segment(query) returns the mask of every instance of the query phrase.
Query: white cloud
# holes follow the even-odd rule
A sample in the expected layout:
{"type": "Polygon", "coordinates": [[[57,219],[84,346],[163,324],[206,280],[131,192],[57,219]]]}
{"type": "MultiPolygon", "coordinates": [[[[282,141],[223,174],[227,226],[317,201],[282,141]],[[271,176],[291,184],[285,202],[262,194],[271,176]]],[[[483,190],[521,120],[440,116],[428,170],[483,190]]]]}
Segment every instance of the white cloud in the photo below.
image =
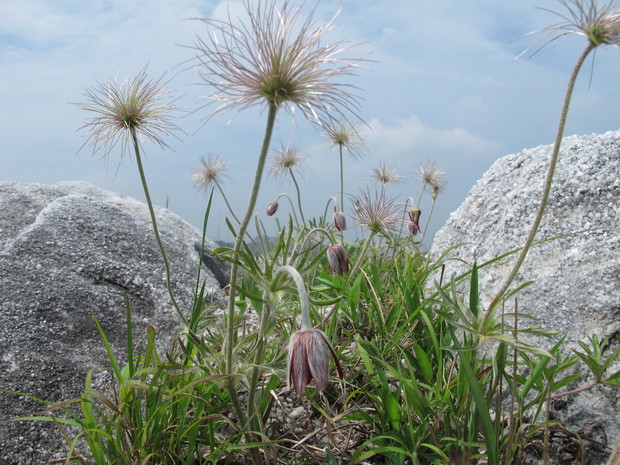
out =
{"type": "Polygon", "coordinates": [[[494,141],[488,140],[474,134],[463,128],[435,128],[424,125],[418,116],[413,115],[406,119],[399,121],[393,125],[387,125],[375,117],[369,123],[370,129],[364,134],[372,157],[380,160],[384,159],[393,160],[400,163],[415,164],[429,158],[435,159],[441,164],[465,159],[480,160],[493,155],[497,155],[500,144],[494,141]]]}

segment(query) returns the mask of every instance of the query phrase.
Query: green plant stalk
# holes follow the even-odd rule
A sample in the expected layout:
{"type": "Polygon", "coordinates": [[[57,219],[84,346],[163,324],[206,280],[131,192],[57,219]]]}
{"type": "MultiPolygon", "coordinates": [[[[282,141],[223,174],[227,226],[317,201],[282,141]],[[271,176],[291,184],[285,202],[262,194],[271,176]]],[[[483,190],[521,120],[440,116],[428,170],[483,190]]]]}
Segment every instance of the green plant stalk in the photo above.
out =
{"type": "Polygon", "coordinates": [[[301,197],[299,186],[292,170],[290,168],[289,171],[290,175],[295,187],[297,195],[298,207],[302,222],[302,227],[305,226],[305,220],[302,208],[301,197]]]}
{"type": "Polygon", "coordinates": [[[525,243],[508,277],[499,291],[489,306],[489,309],[494,308],[502,298],[515,278],[528,252],[531,247],[538,229],[549,198],[554,174],[559,156],[559,152],[574,86],[580,70],[588,55],[597,46],[591,42],[589,42],[579,57],[570,76],[563,103],[557,132],[553,150],[547,173],[547,175],[539,208],[525,243]]]}
{"type": "Polygon", "coordinates": [[[239,224],[240,224],[240,222],[230,205],[228,200],[220,184],[217,180],[214,180],[215,184],[223,198],[228,209],[235,221],[239,224]]]}
{"type": "Polygon", "coordinates": [[[265,330],[268,324],[271,308],[269,298],[269,291],[267,290],[263,295],[265,302],[260,321],[255,357],[249,384],[248,389],[248,397],[247,410],[248,418],[254,430],[260,430],[260,422],[259,420],[260,412],[257,413],[255,400],[258,383],[258,379],[260,372],[259,366],[261,365],[264,352],[265,342],[265,330]]]}
{"type": "Polygon", "coordinates": [[[432,200],[431,207],[428,214],[422,235],[422,236],[423,241],[426,237],[426,234],[434,209],[436,201],[435,197],[432,200]]]}
{"type": "Polygon", "coordinates": [[[339,144],[339,150],[340,172],[340,207],[342,212],[344,213],[344,180],[343,159],[343,155],[342,144],[339,144]]]}
{"type": "MultiPolygon", "coordinates": [[[[234,256],[237,256],[241,249],[244,237],[253,214],[261,183],[268,151],[273,132],[274,125],[278,108],[277,104],[269,102],[268,114],[265,132],[262,147],[259,156],[252,189],[248,203],[247,209],[236,236],[234,247],[234,256]]],[[[241,423],[245,424],[244,417],[234,386],[233,373],[233,349],[235,341],[235,327],[234,323],[236,290],[239,267],[236,260],[231,267],[231,272],[227,318],[227,331],[225,345],[226,354],[225,365],[225,369],[231,376],[228,380],[227,385],[237,416],[241,423]]],[[[254,447],[251,450],[254,460],[258,457],[258,463],[260,463],[260,456],[254,447]]]]}
{"type": "Polygon", "coordinates": [[[189,323],[181,311],[179,306],[176,301],[171,285],[171,275],[169,263],[165,251],[159,232],[152,202],[149,191],[140,153],[139,145],[136,132],[134,128],[130,127],[130,132],[132,139],[137,164],[148,208],[154,233],[164,264],[166,276],[166,282],[167,290],[173,305],[179,316],[186,326],[189,323]]]}
{"type": "Polygon", "coordinates": [[[324,229],[318,227],[311,230],[305,235],[303,240],[299,248],[299,253],[303,252],[304,249],[310,237],[316,233],[319,233],[325,236],[329,241],[331,245],[335,244],[334,238],[324,229]]]}
{"type": "Polygon", "coordinates": [[[286,193],[281,193],[276,197],[276,201],[277,201],[282,197],[286,197],[289,202],[291,206],[291,211],[292,211],[295,222],[299,228],[299,223],[296,212],[295,213],[295,208],[291,199],[286,193]]]}
{"type": "Polygon", "coordinates": [[[413,198],[409,197],[405,203],[400,227],[398,236],[401,236],[403,231],[403,227],[406,222],[409,206],[408,206],[410,202],[412,207],[416,206],[413,203],[413,198]]]}
{"type": "Polygon", "coordinates": [[[371,231],[369,236],[367,240],[366,240],[362,249],[354,265],[351,269],[348,278],[343,287],[343,291],[349,285],[352,280],[356,271],[359,267],[363,258],[366,253],[369,246],[373,238],[377,233],[373,231],[371,231]]]}

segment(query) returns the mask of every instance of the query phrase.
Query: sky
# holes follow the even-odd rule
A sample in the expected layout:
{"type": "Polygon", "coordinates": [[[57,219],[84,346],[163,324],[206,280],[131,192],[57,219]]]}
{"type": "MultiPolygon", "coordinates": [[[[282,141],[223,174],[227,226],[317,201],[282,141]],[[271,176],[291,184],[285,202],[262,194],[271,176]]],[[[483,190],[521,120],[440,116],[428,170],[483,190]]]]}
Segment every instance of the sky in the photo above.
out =
{"type": "MultiPolygon", "coordinates": [[[[563,11],[557,0],[322,0],[314,13],[316,21],[327,21],[342,7],[329,38],[356,45],[343,56],[369,56],[363,67],[342,82],[355,86],[364,123],[358,127],[367,147],[364,159],[354,160],[345,156],[345,192],[349,200],[367,186],[377,185],[370,171],[383,162],[395,166],[405,182],[386,186],[389,196],[403,202],[419,198],[421,185],[414,175],[422,162],[431,161],[445,174],[448,185],[437,200],[425,240],[428,246],[434,233],[463,201],[471,187],[498,158],[534,146],[553,143],[567,78],[586,40],[573,34],[551,43],[536,54],[514,59],[537,39],[521,36],[559,21],[547,9],[563,11]]],[[[105,160],[84,145],[86,132],[81,129],[89,115],[76,104],[86,102],[83,92],[101,82],[133,76],[145,68],[153,80],[163,76],[181,108],[188,110],[174,122],[186,132],[167,140],[169,150],[150,143],[144,147],[146,173],[154,202],[169,208],[194,226],[201,227],[207,196],[193,186],[191,176],[202,155],[214,154],[229,162],[223,190],[238,216],[245,211],[267,116],[259,109],[221,114],[205,122],[210,110],[202,108],[210,89],[200,83],[191,46],[207,33],[204,23],[190,18],[244,16],[239,1],[185,0],[0,0],[0,181],[53,183],[78,179],[143,201],[144,197],[135,161],[115,151],[105,160]]],[[[597,133],[620,129],[620,51],[615,47],[600,47],[586,65],[577,83],[565,135],[597,133]]],[[[338,157],[315,126],[296,115],[280,112],[271,149],[294,145],[307,157],[307,174],[299,180],[305,217],[322,216],[327,200],[340,192],[338,157]]],[[[256,212],[270,231],[276,220],[265,215],[265,206],[282,191],[296,199],[293,185],[269,176],[263,184],[256,212]]],[[[224,219],[229,213],[220,195],[215,195],[207,235],[212,239],[231,240],[224,219]]],[[[429,196],[422,197],[422,225],[430,210],[429,196]]],[[[277,217],[284,219],[290,208],[282,201],[277,217]]],[[[345,200],[349,226],[355,226],[349,202],[345,200]]]]}

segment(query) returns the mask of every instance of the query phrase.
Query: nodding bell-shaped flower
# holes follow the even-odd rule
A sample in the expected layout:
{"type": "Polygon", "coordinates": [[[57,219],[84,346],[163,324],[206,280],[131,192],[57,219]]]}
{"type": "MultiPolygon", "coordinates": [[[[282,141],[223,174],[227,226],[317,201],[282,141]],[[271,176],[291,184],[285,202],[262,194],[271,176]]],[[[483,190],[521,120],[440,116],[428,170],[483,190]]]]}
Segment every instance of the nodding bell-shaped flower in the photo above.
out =
{"type": "Polygon", "coordinates": [[[343,231],[347,229],[346,218],[343,212],[339,211],[335,211],[333,217],[334,224],[335,228],[339,231],[343,231]]]}
{"type": "Polygon", "coordinates": [[[336,273],[342,276],[349,271],[349,263],[348,259],[346,255],[346,251],[342,245],[338,244],[329,246],[326,253],[327,257],[332,273],[336,273]]]}
{"type": "Polygon", "coordinates": [[[335,350],[323,332],[317,329],[302,330],[294,333],[291,338],[289,346],[288,363],[288,386],[293,388],[298,396],[302,396],[306,388],[314,379],[318,392],[323,391],[327,383],[329,371],[329,355],[327,349],[329,349],[334,360],[339,377],[343,380],[344,374],[335,350]]]}
{"type": "Polygon", "coordinates": [[[270,202],[267,207],[266,212],[268,216],[273,216],[277,211],[279,207],[279,204],[277,200],[274,200],[270,202]]]}
{"type": "Polygon", "coordinates": [[[410,235],[414,236],[421,232],[419,225],[419,219],[421,214],[421,210],[415,207],[411,207],[408,213],[410,221],[408,224],[408,228],[410,235]]]}

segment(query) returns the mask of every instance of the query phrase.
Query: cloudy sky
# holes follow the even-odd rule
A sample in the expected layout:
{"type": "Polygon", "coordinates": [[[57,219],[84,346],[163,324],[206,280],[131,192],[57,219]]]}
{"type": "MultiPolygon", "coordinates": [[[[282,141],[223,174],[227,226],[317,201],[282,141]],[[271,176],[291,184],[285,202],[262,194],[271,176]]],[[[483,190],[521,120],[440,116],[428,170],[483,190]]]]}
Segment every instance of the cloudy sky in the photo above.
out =
{"type": "MultiPolygon", "coordinates": [[[[345,192],[353,194],[373,182],[370,171],[382,161],[396,166],[406,182],[388,189],[401,200],[418,197],[421,184],[412,176],[422,161],[431,160],[446,174],[448,188],[438,201],[429,232],[435,231],[460,204],[470,189],[498,157],[553,141],[566,81],[572,66],[586,42],[581,36],[569,36],[553,43],[534,56],[513,59],[536,40],[530,37],[513,41],[527,32],[558,22],[556,17],[540,8],[561,9],[557,0],[345,0],[322,0],[315,14],[318,21],[327,20],[343,5],[331,37],[359,44],[347,56],[371,54],[365,68],[346,81],[360,88],[361,114],[368,126],[361,127],[369,151],[362,161],[346,160],[345,192]]],[[[74,103],[86,101],[82,93],[100,82],[136,74],[147,65],[148,74],[155,79],[166,73],[183,109],[199,109],[210,89],[200,85],[195,71],[182,64],[194,56],[189,46],[207,31],[202,23],[187,18],[224,16],[227,10],[242,13],[241,2],[205,0],[0,0],[0,180],[51,183],[67,180],[83,180],[134,198],[144,199],[134,161],[127,157],[119,167],[120,153],[112,153],[107,163],[87,147],[81,150],[85,132],[78,130],[89,116],[74,103]]],[[[154,201],[169,208],[196,226],[201,225],[206,196],[194,189],[190,177],[202,154],[218,154],[229,162],[225,191],[237,212],[244,211],[266,116],[258,110],[216,117],[203,126],[207,110],[197,110],[177,121],[187,134],[168,141],[172,150],[146,145],[146,168],[154,201]]],[[[586,65],[577,86],[566,135],[619,130],[620,53],[616,47],[601,48],[586,65]]],[[[315,128],[298,117],[291,128],[289,115],[282,112],[271,148],[294,144],[308,157],[308,174],[300,182],[306,217],[322,215],[326,200],[339,192],[338,159],[315,128]]],[[[258,212],[268,225],[273,219],[264,216],[264,206],[280,192],[294,193],[291,185],[268,178],[260,197],[258,212]]],[[[223,221],[227,211],[217,195],[208,233],[212,239],[229,238],[223,221]]]]}

